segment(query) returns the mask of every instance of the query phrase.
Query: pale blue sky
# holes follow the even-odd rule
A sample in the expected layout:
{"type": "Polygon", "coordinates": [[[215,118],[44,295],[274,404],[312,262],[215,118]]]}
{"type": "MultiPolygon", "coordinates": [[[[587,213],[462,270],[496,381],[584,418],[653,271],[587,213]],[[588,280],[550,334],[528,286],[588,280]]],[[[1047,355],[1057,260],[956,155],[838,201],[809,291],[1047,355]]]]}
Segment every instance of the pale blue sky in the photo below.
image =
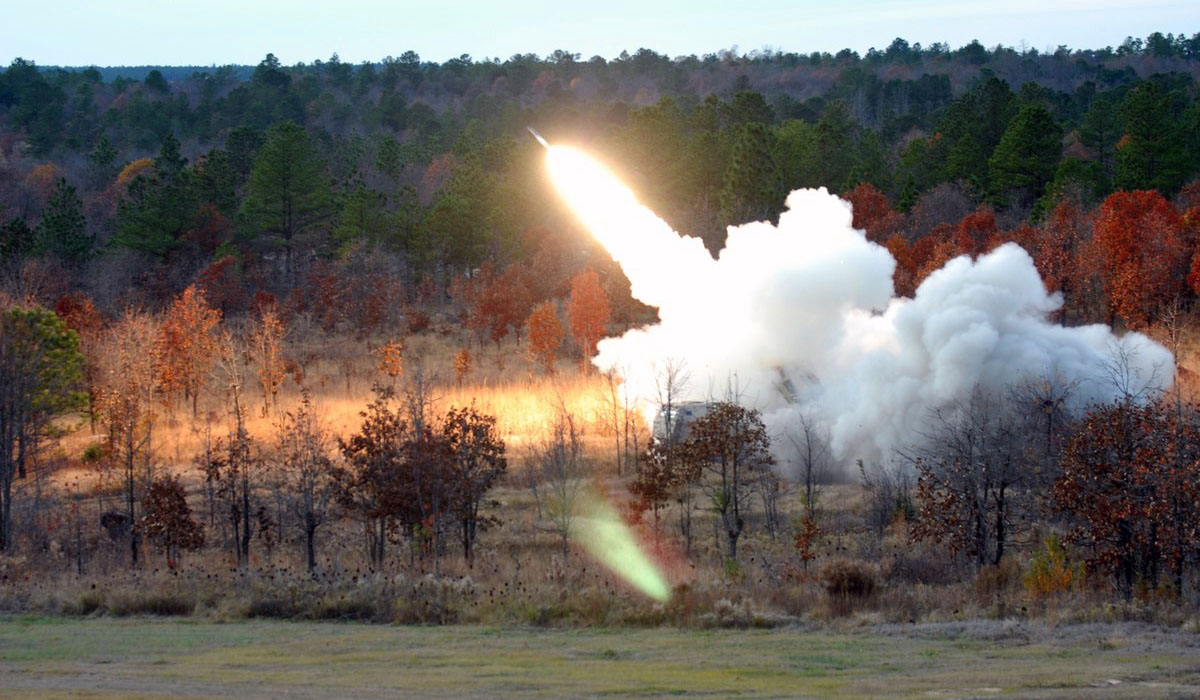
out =
{"type": "Polygon", "coordinates": [[[444,60],[467,52],[477,59],[531,52],[543,55],[560,48],[590,56],[612,57],[644,46],[669,55],[708,53],[737,46],[742,52],[765,47],[798,52],[881,49],[897,36],[925,45],[942,40],[957,48],[975,37],[988,46],[1099,48],[1156,31],[1192,34],[1200,30],[1200,8],[1195,0],[858,0],[854,2],[757,0],[630,1],[496,0],[490,2],[349,0],[313,2],[293,0],[0,0],[0,61],[19,56],[44,64],[71,65],[202,65],[257,62],[270,51],[286,64],[327,58],[336,51],[344,61],[376,60],[412,49],[428,60],[444,60]]]}

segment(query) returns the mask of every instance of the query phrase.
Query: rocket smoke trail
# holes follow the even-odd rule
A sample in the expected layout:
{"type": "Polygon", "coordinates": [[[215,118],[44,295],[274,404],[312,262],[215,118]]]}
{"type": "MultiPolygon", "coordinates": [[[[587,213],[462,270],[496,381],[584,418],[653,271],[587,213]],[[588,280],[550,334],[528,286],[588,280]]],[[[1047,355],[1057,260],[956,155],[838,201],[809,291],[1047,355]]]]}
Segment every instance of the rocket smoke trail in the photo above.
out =
{"type": "Polygon", "coordinates": [[[660,323],[601,341],[595,364],[621,373],[633,398],[654,400],[657,374],[666,361],[685,362],[692,378],[681,399],[722,399],[722,387],[735,376],[745,402],[760,408],[777,437],[803,413],[828,430],[834,455],[844,466],[857,459],[886,460],[927,428],[932,411],[968,399],[974,391],[1002,394],[1021,382],[1048,381],[1073,388],[1067,408],[1077,413],[1087,406],[1114,401],[1130,387],[1150,394],[1170,388],[1175,360],[1165,348],[1139,333],[1117,336],[1106,325],[1063,327],[1048,320],[1062,304],[1060,295],[1047,293],[1030,256],[1016,244],[1006,244],[977,259],[958,257],[926,278],[912,299],[894,297],[892,279],[895,263],[889,252],[852,227],[851,205],[822,189],[792,191],[777,225],[759,221],[729,228],[726,246],[714,260],[698,239],[675,233],[608,171],[580,150],[549,145],[546,163],[553,183],[575,213],[622,267],[637,299],[659,308],[660,323]],[[1121,390],[1110,380],[1115,355],[1124,359],[1130,385],[1121,390]],[[778,389],[781,373],[795,389],[792,403],[778,389]]]}

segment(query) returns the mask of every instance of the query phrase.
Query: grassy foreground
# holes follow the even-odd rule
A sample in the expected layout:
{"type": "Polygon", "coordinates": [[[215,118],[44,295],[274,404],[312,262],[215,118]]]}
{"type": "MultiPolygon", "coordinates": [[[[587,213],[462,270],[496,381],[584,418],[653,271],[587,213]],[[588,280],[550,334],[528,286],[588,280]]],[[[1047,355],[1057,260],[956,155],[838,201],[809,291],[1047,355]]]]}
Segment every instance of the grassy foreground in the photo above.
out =
{"type": "Polygon", "coordinates": [[[848,632],[799,630],[553,629],[473,627],[402,627],[323,623],[249,622],[226,624],[175,620],[28,618],[0,618],[0,683],[6,698],[44,697],[239,697],[352,698],[387,697],[539,697],[703,695],[713,697],[1200,697],[1200,637],[1193,633],[1163,631],[1157,628],[1103,625],[1054,629],[1024,624],[980,622],[909,627],[884,627],[848,632]]]}

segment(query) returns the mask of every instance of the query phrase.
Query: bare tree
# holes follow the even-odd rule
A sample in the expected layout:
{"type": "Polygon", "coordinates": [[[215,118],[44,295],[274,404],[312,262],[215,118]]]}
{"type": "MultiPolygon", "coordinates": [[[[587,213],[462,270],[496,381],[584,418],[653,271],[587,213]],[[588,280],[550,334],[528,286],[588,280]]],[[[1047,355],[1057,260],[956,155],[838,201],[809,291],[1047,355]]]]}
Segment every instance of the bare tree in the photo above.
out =
{"type": "Polygon", "coordinates": [[[227,507],[233,533],[237,562],[240,567],[248,564],[252,531],[251,518],[261,463],[258,446],[249,434],[246,425],[246,407],[243,399],[246,371],[242,364],[243,346],[232,334],[224,333],[220,343],[220,365],[227,383],[227,399],[231,422],[225,443],[224,470],[220,476],[219,497],[227,507]]]}
{"type": "Polygon", "coordinates": [[[131,565],[136,566],[139,558],[140,533],[133,525],[137,522],[135,508],[153,479],[153,438],[155,419],[152,403],[157,385],[157,368],[151,351],[160,334],[156,319],[144,313],[129,311],[110,329],[106,343],[108,350],[101,361],[97,409],[106,432],[107,462],[120,474],[125,500],[127,522],[129,526],[131,565]]]}
{"type": "Polygon", "coordinates": [[[560,411],[546,438],[530,448],[528,457],[527,482],[536,502],[539,518],[547,523],[547,528],[560,537],[564,562],[569,555],[569,539],[572,534],[576,518],[580,516],[586,485],[587,472],[582,458],[581,433],[571,414],[560,411]]]}
{"type": "Polygon", "coordinates": [[[335,466],[329,455],[332,444],[329,433],[319,419],[308,392],[304,390],[300,406],[294,411],[285,413],[277,426],[275,443],[277,463],[287,510],[304,533],[307,568],[311,574],[316,569],[316,532],[327,520],[336,489],[335,466]]]}
{"type": "Polygon", "coordinates": [[[800,412],[794,425],[785,430],[785,436],[795,450],[794,462],[796,466],[795,476],[804,493],[804,505],[806,513],[814,517],[820,488],[829,478],[832,462],[829,429],[808,413],[800,412]]]}
{"type": "Polygon", "coordinates": [[[921,434],[921,443],[902,455],[919,473],[917,489],[921,515],[913,531],[915,536],[945,543],[954,551],[963,553],[980,565],[999,564],[1018,524],[1024,522],[1032,504],[1031,477],[1034,472],[1027,451],[1030,442],[1029,425],[1020,414],[1024,408],[1007,396],[991,395],[977,389],[968,399],[931,412],[931,428],[921,434]]]}

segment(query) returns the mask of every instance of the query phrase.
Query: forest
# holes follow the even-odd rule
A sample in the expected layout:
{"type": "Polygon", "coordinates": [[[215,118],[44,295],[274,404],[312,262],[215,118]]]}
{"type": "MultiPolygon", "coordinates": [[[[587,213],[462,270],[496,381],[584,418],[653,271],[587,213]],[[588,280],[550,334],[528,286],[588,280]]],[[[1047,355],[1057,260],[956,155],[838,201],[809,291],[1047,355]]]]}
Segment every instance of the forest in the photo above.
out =
{"type": "MultiPolygon", "coordinates": [[[[920,46],[898,38],[882,51],[799,54],[764,50],[670,57],[645,49],[611,60],[568,53],[427,62],[411,51],[355,66],[337,58],[286,67],[270,53],[255,67],[49,67],[18,57],[0,75],[0,610],[397,621],[744,626],[872,613],[892,622],[1037,615],[1071,620],[1140,619],[1179,624],[1200,615],[1200,428],[1196,304],[1200,279],[1200,37],[1157,33],[1103,49],[920,46]],[[552,193],[530,125],[554,143],[578,143],[604,160],[669,225],[720,254],[728,226],[778,218],[792,189],[824,187],[853,205],[853,225],[895,258],[894,295],[908,297],[949,261],[1015,242],[1030,254],[1048,290],[1062,296],[1053,321],[1145,333],[1175,354],[1173,389],[1153,397],[1126,386],[1121,401],[1076,415],[1065,409],[1067,387],[1045,385],[967,399],[930,418],[930,434],[885,461],[836,466],[823,425],[803,423],[786,435],[771,434],[758,411],[732,394],[715,400],[683,439],[663,438],[620,390],[621,376],[592,366],[601,339],[656,322],[658,310],[633,298],[629,278],[552,193]],[[670,603],[650,601],[586,559],[574,537],[598,500],[613,504],[673,582],[670,603]],[[785,439],[796,449],[784,470],[776,447],[785,439]]],[[[679,368],[667,364],[653,407],[671,414],[679,368]]]]}

